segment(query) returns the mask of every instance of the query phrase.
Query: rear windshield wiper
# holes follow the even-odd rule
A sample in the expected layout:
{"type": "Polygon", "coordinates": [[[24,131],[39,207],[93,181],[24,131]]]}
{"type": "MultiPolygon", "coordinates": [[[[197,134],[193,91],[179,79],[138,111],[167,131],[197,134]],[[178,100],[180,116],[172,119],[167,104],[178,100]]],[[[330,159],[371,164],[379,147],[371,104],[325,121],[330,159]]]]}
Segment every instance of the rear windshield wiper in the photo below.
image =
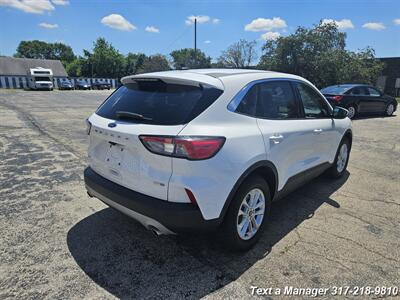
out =
{"type": "Polygon", "coordinates": [[[152,119],[153,118],[146,117],[140,114],[127,111],[117,111],[116,114],[117,117],[120,118],[127,118],[137,120],[144,120],[151,121],[152,119]]]}

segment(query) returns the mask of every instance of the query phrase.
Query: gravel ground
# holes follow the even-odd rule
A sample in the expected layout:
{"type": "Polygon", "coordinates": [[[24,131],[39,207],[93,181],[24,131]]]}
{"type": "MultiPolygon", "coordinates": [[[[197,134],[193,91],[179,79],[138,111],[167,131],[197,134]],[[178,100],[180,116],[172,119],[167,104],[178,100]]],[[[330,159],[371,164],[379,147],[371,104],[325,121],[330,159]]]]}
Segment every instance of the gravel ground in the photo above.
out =
{"type": "Polygon", "coordinates": [[[105,98],[110,91],[68,91],[38,92],[1,90],[0,98],[0,298],[38,299],[95,298],[99,299],[120,298],[251,298],[251,285],[265,288],[355,286],[400,286],[400,131],[400,118],[396,116],[387,118],[377,117],[355,120],[353,148],[346,176],[338,181],[318,178],[274,206],[270,225],[257,245],[247,253],[236,254],[225,251],[216,239],[199,236],[169,236],[157,237],[127,217],[107,207],[99,201],[86,195],[82,175],[86,162],[87,139],[84,120],[105,98]]]}

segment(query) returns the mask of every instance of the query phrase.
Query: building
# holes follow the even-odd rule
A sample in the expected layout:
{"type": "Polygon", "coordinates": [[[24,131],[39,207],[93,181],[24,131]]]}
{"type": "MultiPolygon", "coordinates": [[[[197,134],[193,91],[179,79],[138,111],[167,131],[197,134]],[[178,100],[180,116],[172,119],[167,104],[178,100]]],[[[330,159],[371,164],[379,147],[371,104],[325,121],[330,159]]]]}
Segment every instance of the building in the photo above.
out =
{"type": "MultiPolygon", "coordinates": [[[[37,59],[6,57],[0,57],[0,88],[28,88],[27,79],[30,74],[30,69],[39,67],[52,70],[53,76],[53,83],[55,88],[58,88],[60,82],[68,78],[68,75],[63,65],[59,60],[37,59]]],[[[115,88],[117,80],[113,79],[102,78],[101,80],[111,83],[112,87],[115,88]]],[[[97,78],[82,78],[91,83],[100,79],[97,78]]],[[[72,79],[73,82],[76,79],[72,79]]]]}
{"type": "Polygon", "coordinates": [[[392,57],[388,58],[379,58],[379,60],[385,64],[385,66],[380,77],[378,78],[377,85],[379,87],[386,93],[390,95],[396,96],[400,96],[400,57],[392,57]]]}
{"type": "Polygon", "coordinates": [[[47,69],[51,69],[53,73],[54,81],[54,85],[58,86],[56,82],[68,77],[64,67],[59,60],[53,60],[31,59],[24,58],[4,57],[0,57],[0,88],[28,88],[27,79],[30,74],[30,69],[40,67],[47,69]]]}

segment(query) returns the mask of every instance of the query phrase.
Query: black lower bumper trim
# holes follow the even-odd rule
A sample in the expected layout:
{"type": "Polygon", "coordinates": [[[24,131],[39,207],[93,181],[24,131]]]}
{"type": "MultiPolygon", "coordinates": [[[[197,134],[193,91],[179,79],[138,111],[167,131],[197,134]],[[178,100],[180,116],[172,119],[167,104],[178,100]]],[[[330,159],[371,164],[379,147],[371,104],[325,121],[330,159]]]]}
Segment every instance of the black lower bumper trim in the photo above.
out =
{"type": "Polygon", "coordinates": [[[175,233],[198,232],[213,230],[220,225],[221,219],[204,220],[198,207],[190,203],[182,203],[170,202],[142,194],[119,185],[105,178],[98,174],[88,166],[84,172],[84,179],[86,185],[96,192],[124,207],[153,219],[157,221],[175,233]]]}

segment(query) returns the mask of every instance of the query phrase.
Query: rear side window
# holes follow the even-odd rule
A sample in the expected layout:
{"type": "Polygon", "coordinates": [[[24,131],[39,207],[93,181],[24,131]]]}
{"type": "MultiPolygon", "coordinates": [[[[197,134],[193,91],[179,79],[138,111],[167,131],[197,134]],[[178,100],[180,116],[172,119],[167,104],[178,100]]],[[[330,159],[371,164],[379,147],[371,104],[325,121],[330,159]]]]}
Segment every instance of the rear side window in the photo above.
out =
{"type": "Polygon", "coordinates": [[[379,93],[376,89],[368,87],[369,94],[370,96],[379,97],[380,95],[380,91],[379,93]]]}
{"type": "Polygon", "coordinates": [[[290,119],[299,117],[299,112],[296,100],[293,91],[289,82],[285,81],[273,81],[269,82],[261,83],[258,86],[258,95],[257,116],[261,118],[272,119],[290,119]]]}
{"type": "Polygon", "coordinates": [[[255,116],[256,115],[257,95],[257,85],[254,85],[246,94],[241,101],[236,110],[238,112],[247,115],[251,116],[255,116]]]}
{"type": "Polygon", "coordinates": [[[364,87],[356,87],[352,89],[351,94],[354,95],[369,95],[368,89],[364,87]]]}
{"type": "Polygon", "coordinates": [[[206,85],[196,86],[165,83],[164,81],[155,79],[150,81],[139,81],[122,86],[107,99],[99,108],[96,113],[101,116],[109,119],[120,120],[137,123],[142,123],[158,125],[173,125],[186,124],[196,117],[213,103],[223,92],[219,89],[206,85]]]}

